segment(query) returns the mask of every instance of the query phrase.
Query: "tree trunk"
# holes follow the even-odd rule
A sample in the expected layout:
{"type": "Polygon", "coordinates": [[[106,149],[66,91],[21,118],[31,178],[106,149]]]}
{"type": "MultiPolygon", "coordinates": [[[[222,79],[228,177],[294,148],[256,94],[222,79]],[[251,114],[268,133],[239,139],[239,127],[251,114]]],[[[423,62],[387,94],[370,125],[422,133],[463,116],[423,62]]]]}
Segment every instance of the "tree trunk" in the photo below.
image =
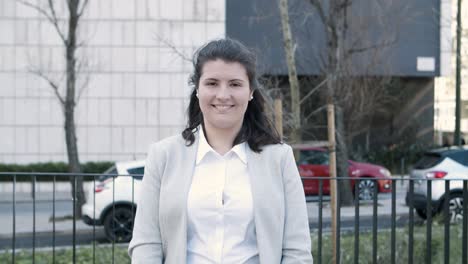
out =
{"type": "MultiPolygon", "coordinates": [[[[74,111],[73,107],[68,106],[66,110],[65,117],[65,133],[67,149],[67,153],[69,165],[69,173],[81,173],[81,168],[79,160],[77,144],[76,132],[74,120],[74,111]]],[[[70,182],[72,187],[71,194],[76,200],[76,205],[75,216],[80,219],[82,215],[81,210],[81,206],[85,203],[84,199],[83,176],[79,176],[72,175],[70,178],[70,182]]]]}
{"type": "MultiPolygon", "coordinates": [[[[337,177],[349,177],[348,170],[348,152],[345,133],[344,124],[344,116],[342,108],[336,105],[336,127],[337,157],[337,177]]],[[[343,206],[352,206],[354,203],[351,187],[350,180],[345,179],[341,179],[338,184],[338,188],[340,203],[343,206]]]]}
{"type": "MultiPolygon", "coordinates": [[[[328,80],[327,91],[328,104],[329,102],[335,106],[336,116],[336,135],[335,133],[336,141],[337,177],[348,177],[348,155],[347,148],[344,136],[344,120],[341,108],[337,107],[339,104],[338,96],[336,93],[338,85],[345,85],[340,75],[343,56],[342,50],[343,40],[343,32],[340,32],[339,26],[340,20],[338,16],[337,10],[338,2],[332,0],[330,3],[331,7],[328,15],[329,19],[323,23],[327,26],[327,32],[328,64],[326,70],[328,80]]],[[[339,199],[340,205],[347,206],[353,204],[352,194],[350,186],[350,181],[342,179],[338,181],[339,199]]]]}
{"type": "MultiPolygon", "coordinates": [[[[68,5],[69,11],[68,35],[66,49],[66,96],[64,109],[65,113],[65,131],[69,169],[69,173],[81,173],[81,168],[79,160],[74,114],[76,93],[76,62],[75,53],[77,48],[76,41],[76,36],[79,16],[78,13],[79,0],[71,0],[68,5]]],[[[71,176],[70,180],[72,187],[72,196],[76,201],[75,217],[80,218],[82,217],[81,207],[84,203],[83,176],[71,176]]]]}
{"type": "MultiPolygon", "coordinates": [[[[298,78],[296,69],[295,54],[293,41],[289,21],[288,4],[288,0],[280,0],[279,10],[280,8],[282,31],[283,35],[284,49],[285,51],[287,64],[289,81],[291,100],[291,110],[293,118],[292,126],[289,141],[292,143],[297,143],[301,142],[301,125],[300,118],[301,114],[300,101],[300,90],[298,78]]],[[[295,151],[295,155],[297,159],[297,154],[295,151]]]]}

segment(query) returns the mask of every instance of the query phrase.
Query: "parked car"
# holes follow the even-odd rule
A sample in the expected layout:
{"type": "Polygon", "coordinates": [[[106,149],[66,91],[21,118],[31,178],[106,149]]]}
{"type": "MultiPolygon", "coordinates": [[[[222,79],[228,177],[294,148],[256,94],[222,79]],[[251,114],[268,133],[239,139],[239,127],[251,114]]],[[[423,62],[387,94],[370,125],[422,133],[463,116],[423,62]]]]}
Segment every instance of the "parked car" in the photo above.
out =
{"type": "Polygon", "coordinates": [[[105,233],[108,239],[117,242],[127,242],[131,240],[133,227],[133,222],[136,209],[136,195],[138,192],[144,172],[145,161],[132,161],[130,162],[118,162],[113,166],[104,172],[97,180],[94,188],[87,189],[85,193],[86,202],[82,207],[83,221],[89,225],[104,226],[105,233]]]}
{"type": "MultiPolygon", "coordinates": [[[[326,149],[318,147],[295,147],[300,151],[298,163],[299,172],[303,181],[304,190],[306,195],[315,195],[319,194],[319,181],[316,177],[329,177],[329,155],[326,149]]],[[[374,189],[377,184],[378,192],[382,193],[391,192],[391,174],[389,170],[384,167],[377,165],[349,160],[348,163],[348,174],[347,176],[355,178],[363,178],[365,179],[360,179],[358,187],[359,193],[359,199],[364,200],[368,200],[373,199],[374,189]]],[[[329,180],[322,180],[323,187],[322,192],[325,196],[330,193],[330,187],[329,180]]],[[[355,180],[351,179],[350,183],[354,194],[354,190],[355,180]]]]}
{"type": "MultiPolygon", "coordinates": [[[[468,147],[452,147],[433,150],[424,153],[422,158],[416,163],[410,173],[410,177],[414,182],[413,205],[417,213],[421,218],[426,219],[428,214],[427,211],[427,181],[431,179],[431,190],[432,216],[442,212],[445,199],[449,199],[449,209],[451,222],[460,222],[463,218],[463,181],[458,179],[468,179],[468,147]],[[449,192],[445,194],[445,180],[450,180],[449,188],[449,192]]],[[[406,202],[409,206],[409,189],[406,196],[406,202]]]]}

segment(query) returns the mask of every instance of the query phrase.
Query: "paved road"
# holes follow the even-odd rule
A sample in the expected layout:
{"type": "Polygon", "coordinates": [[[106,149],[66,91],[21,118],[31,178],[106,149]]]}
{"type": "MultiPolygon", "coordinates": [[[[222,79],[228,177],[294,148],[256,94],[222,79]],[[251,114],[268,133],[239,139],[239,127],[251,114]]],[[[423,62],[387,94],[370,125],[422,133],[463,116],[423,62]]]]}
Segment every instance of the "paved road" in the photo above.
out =
{"type": "MultiPolygon", "coordinates": [[[[34,217],[34,207],[32,202],[21,202],[16,204],[16,221],[15,232],[18,234],[25,233],[29,233],[33,231],[34,226],[33,222],[35,221],[35,232],[48,232],[53,230],[53,224],[52,220],[53,210],[53,203],[50,201],[41,201],[35,203],[35,220],[34,217]]],[[[73,224],[72,220],[64,220],[63,217],[71,217],[73,205],[71,200],[66,201],[57,201],[55,204],[56,226],[55,230],[59,232],[72,230],[73,224]]],[[[12,204],[6,203],[0,203],[0,237],[9,236],[13,233],[13,208],[12,204]]],[[[77,229],[93,229],[81,221],[77,221],[77,229]]]]}
{"type": "MultiPolygon", "coordinates": [[[[32,246],[33,237],[32,232],[34,227],[36,232],[36,247],[41,247],[52,246],[52,236],[53,224],[51,220],[53,205],[52,201],[37,201],[35,207],[35,220],[33,214],[33,203],[29,201],[16,203],[16,221],[15,232],[17,241],[16,246],[20,248],[27,248],[32,246]],[[33,225],[33,221],[35,221],[35,228],[33,225]]],[[[55,205],[56,223],[56,245],[70,245],[73,243],[72,232],[73,222],[69,217],[72,212],[72,200],[66,200],[57,201],[55,205]]],[[[13,209],[11,203],[2,202],[0,205],[0,249],[11,248],[13,229],[13,209]]],[[[76,238],[77,244],[90,244],[95,237],[101,244],[106,242],[102,227],[97,227],[93,235],[93,227],[85,224],[81,221],[77,221],[76,226],[77,234],[76,238]]],[[[378,228],[389,228],[391,223],[390,219],[391,211],[391,194],[380,194],[378,202],[378,228]]],[[[396,213],[398,217],[397,226],[404,226],[407,222],[408,209],[404,203],[405,188],[398,186],[397,192],[396,209],[396,213]]],[[[372,202],[361,201],[360,206],[360,216],[359,220],[361,230],[368,230],[372,228],[372,215],[373,209],[372,202]]],[[[307,197],[307,205],[311,230],[316,230],[318,227],[318,220],[319,208],[317,203],[318,197],[307,197]]],[[[352,230],[354,226],[355,207],[341,208],[341,226],[342,230],[352,230]]],[[[324,197],[322,213],[324,231],[326,232],[330,225],[330,209],[328,201],[329,197],[324,197]]]]}
{"type": "MultiPolygon", "coordinates": [[[[53,232],[39,232],[34,238],[31,233],[25,233],[17,235],[15,244],[17,249],[24,248],[32,248],[34,239],[35,239],[35,248],[48,247],[53,247],[53,232]]],[[[75,241],[76,245],[92,245],[92,242],[95,241],[100,244],[110,243],[106,238],[102,227],[98,227],[94,230],[86,230],[82,229],[77,231],[75,241]]],[[[73,233],[68,231],[66,232],[59,232],[55,234],[55,246],[69,246],[73,245],[73,233]]],[[[361,232],[366,231],[371,231],[373,226],[372,217],[365,216],[367,217],[361,217],[359,222],[361,232]]],[[[350,219],[345,219],[341,221],[341,232],[354,232],[354,220],[350,219]]],[[[378,218],[378,228],[379,230],[391,228],[391,218],[387,216],[378,218]]],[[[11,249],[12,245],[12,237],[0,236],[0,250],[7,249],[11,249]]],[[[396,227],[405,227],[408,223],[408,218],[405,216],[397,218],[396,227]]],[[[322,228],[324,234],[330,232],[330,222],[324,222],[322,228]]],[[[312,232],[316,232],[318,229],[318,223],[311,223],[310,228],[312,232]]]]}

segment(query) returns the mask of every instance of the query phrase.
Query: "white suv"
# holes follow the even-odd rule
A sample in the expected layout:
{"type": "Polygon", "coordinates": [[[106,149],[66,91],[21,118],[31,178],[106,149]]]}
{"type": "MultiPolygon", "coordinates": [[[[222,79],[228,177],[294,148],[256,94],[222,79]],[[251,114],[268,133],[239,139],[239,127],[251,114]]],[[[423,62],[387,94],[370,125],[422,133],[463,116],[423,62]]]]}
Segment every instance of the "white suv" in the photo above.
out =
{"type": "Polygon", "coordinates": [[[86,203],[82,207],[83,221],[89,225],[103,225],[105,230],[106,235],[109,240],[119,242],[127,242],[131,240],[136,206],[136,194],[138,193],[144,172],[145,160],[141,161],[119,162],[104,172],[96,181],[95,188],[90,184],[91,188],[85,190],[86,203]]]}
{"type": "MultiPolygon", "coordinates": [[[[437,149],[425,153],[423,157],[415,164],[410,174],[411,179],[414,183],[413,204],[418,215],[423,219],[427,219],[427,181],[431,180],[432,184],[431,188],[433,215],[443,212],[444,200],[449,199],[450,222],[460,222],[463,218],[463,180],[468,180],[468,147],[452,147],[450,148],[437,149]],[[445,183],[446,179],[450,181],[449,193],[445,194],[445,183]]],[[[409,189],[406,196],[406,202],[409,206],[409,189]]]]}

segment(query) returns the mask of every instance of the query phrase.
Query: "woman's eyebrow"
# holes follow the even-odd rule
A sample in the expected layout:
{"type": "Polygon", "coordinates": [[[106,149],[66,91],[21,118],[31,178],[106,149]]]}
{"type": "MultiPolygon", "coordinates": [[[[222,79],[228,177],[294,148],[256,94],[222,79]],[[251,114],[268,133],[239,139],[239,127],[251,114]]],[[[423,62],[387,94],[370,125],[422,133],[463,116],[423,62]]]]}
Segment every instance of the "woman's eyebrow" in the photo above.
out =
{"type": "Polygon", "coordinates": [[[233,79],[228,81],[232,82],[235,81],[241,82],[244,82],[244,80],[240,79],[233,79]]]}

